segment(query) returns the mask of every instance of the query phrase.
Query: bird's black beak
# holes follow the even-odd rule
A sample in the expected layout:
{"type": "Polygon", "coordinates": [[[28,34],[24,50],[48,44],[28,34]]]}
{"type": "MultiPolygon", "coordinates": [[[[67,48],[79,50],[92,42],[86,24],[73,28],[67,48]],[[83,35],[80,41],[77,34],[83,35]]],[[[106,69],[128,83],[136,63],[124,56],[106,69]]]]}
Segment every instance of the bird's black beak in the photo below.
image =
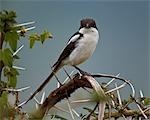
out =
{"type": "Polygon", "coordinates": [[[86,28],[90,28],[90,26],[87,22],[86,27],[86,28]]]}

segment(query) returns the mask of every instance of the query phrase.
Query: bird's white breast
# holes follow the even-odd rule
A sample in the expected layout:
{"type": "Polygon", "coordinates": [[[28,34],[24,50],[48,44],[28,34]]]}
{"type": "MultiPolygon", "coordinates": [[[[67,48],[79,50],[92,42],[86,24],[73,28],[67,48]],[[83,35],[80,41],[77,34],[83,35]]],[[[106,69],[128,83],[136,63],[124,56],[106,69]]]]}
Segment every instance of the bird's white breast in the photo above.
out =
{"type": "Polygon", "coordinates": [[[72,65],[76,65],[80,64],[89,58],[93,53],[96,47],[99,37],[98,31],[96,30],[97,31],[90,32],[86,34],[83,34],[83,36],[78,42],[76,46],[75,50],[73,50],[71,54],[69,56],[66,62],[68,63],[66,64],[72,65]]]}

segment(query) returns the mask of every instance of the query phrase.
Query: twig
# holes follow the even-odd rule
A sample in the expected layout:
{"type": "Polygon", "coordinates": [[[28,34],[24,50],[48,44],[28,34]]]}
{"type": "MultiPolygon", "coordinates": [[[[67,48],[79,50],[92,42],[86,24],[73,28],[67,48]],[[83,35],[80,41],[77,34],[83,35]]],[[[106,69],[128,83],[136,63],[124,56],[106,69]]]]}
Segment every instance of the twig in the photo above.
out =
{"type": "MultiPolygon", "coordinates": [[[[130,116],[134,117],[139,116],[140,117],[141,116],[142,117],[143,116],[141,112],[142,111],[134,110],[126,110],[124,111],[122,112],[124,113],[119,113],[118,111],[114,112],[111,112],[111,118],[117,118],[122,117],[122,114],[126,115],[124,116],[126,117],[130,117],[130,116]]],[[[104,119],[108,119],[109,117],[109,112],[105,112],[104,119]]],[[[150,110],[145,113],[147,116],[150,115],[150,110]]]]}
{"type": "Polygon", "coordinates": [[[124,119],[125,120],[127,120],[125,116],[123,115],[122,115],[124,119]]]}
{"type": "Polygon", "coordinates": [[[144,110],[143,111],[144,113],[149,110],[150,110],[150,107],[148,107],[144,110]]]}
{"type": "MultiPolygon", "coordinates": [[[[69,77],[65,77],[67,78],[63,81],[63,84],[67,82],[69,79],[69,77]]],[[[74,73],[74,69],[69,75],[70,76],[74,73]]]]}
{"type": "Polygon", "coordinates": [[[145,119],[149,119],[148,118],[142,109],[139,105],[138,103],[137,106],[141,112],[145,119]]]}
{"type": "Polygon", "coordinates": [[[98,108],[99,108],[98,116],[98,120],[103,120],[104,116],[105,109],[106,103],[107,102],[101,101],[103,102],[99,102],[98,108]]]}
{"type": "Polygon", "coordinates": [[[112,108],[110,104],[108,104],[109,109],[108,110],[109,115],[109,119],[111,119],[111,116],[112,108]]]}
{"type": "MultiPolygon", "coordinates": [[[[43,118],[43,117],[48,110],[52,108],[55,104],[61,101],[62,99],[70,97],[71,94],[76,90],[81,87],[91,88],[98,92],[102,89],[103,92],[103,90],[100,86],[100,84],[93,78],[90,75],[88,76],[85,75],[81,76],[78,74],[76,74],[71,80],[66,83],[65,83],[61,86],[50,93],[50,94],[45,100],[39,107],[37,111],[35,112],[31,118],[35,119],[38,118],[43,118]]],[[[129,103],[131,103],[131,101],[124,105],[121,99],[119,101],[119,106],[121,106],[119,110],[116,106],[117,104],[118,106],[118,101],[116,100],[118,97],[112,93],[110,91],[113,91],[118,90],[123,87],[127,84],[128,84],[132,85],[130,86],[131,88],[133,87],[132,93],[135,93],[134,87],[133,86],[129,81],[124,79],[124,78],[117,77],[112,75],[103,75],[103,77],[108,76],[106,77],[111,78],[115,77],[115,79],[123,79],[122,81],[126,82],[119,86],[115,86],[117,87],[111,90],[109,90],[103,94],[105,95],[109,91],[108,95],[112,96],[113,94],[115,98],[114,100],[112,97],[112,108],[113,108],[118,111],[116,112],[111,111],[111,115],[110,112],[105,112],[104,117],[104,119],[112,117],[117,118],[122,117],[126,118],[130,116],[136,117],[137,116],[142,117],[144,116],[145,118],[149,116],[150,116],[150,110],[145,108],[145,109],[141,107],[137,100],[136,101],[135,97],[131,96],[131,98],[133,98],[132,103],[134,102],[138,105],[139,105],[142,110],[142,111],[133,110],[129,110],[128,107],[129,103]],[[145,114],[146,116],[143,115],[145,114]],[[112,77],[109,77],[110,76],[112,77]]],[[[87,102],[85,101],[79,100],[77,101],[73,101],[69,103],[78,103],[87,102]]],[[[71,114],[73,114],[73,110],[70,106],[70,109],[72,112],[71,114]]],[[[100,77],[99,74],[98,75],[94,75],[95,76],[93,77],[100,77]]],[[[88,103],[88,100],[87,101],[88,103]]]]}
{"type": "MultiPolygon", "coordinates": [[[[3,35],[2,31],[1,33],[0,31],[0,50],[2,50],[4,40],[3,35]]],[[[1,79],[2,72],[4,65],[4,64],[2,60],[0,62],[0,81],[1,79]]]]}
{"type": "Polygon", "coordinates": [[[54,76],[59,84],[61,87],[62,85],[62,84],[55,73],[53,71],[53,70],[52,66],[50,66],[52,71],[54,74],[54,76]]]}
{"type": "Polygon", "coordinates": [[[98,106],[99,103],[97,103],[94,108],[87,117],[86,119],[89,120],[91,116],[94,112],[98,106]]]}
{"type": "Polygon", "coordinates": [[[64,71],[67,76],[70,80],[72,79],[70,75],[68,73],[64,67],[63,69],[64,71]]]}
{"type": "Polygon", "coordinates": [[[131,82],[129,81],[131,80],[127,80],[123,78],[114,76],[115,75],[102,74],[95,74],[94,76],[94,74],[90,76],[95,77],[101,77],[110,78],[114,78],[122,81],[127,83],[130,87],[132,91],[132,97],[135,97],[135,89],[131,82]]]}

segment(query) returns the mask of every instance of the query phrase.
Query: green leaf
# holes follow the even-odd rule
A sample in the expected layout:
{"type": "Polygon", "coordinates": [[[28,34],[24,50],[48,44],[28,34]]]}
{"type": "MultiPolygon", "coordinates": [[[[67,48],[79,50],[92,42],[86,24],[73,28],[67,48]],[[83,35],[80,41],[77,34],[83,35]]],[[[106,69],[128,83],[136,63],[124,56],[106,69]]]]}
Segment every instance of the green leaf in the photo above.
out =
{"type": "Polygon", "coordinates": [[[38,35],[40,34],[35,33],[29,36],[30,46],[30,48],[33,48],[34,46],[35,41],[41,41],[42,45],[46,39],[52,38],[52,34],[49,32],[45,30],[42,34],[38,35]]]}
{"type": "MultiPolygon", "coordinates": [[[[0,97],[0,118],[2,118],[7,119],[8,115],[8,113],[11,113],[7,111],[10,109],[9,108],[8,103],[8,92],[4,91],[3,91],[0,97]],[[3,114],[2,115],[2,113],[3,113],[3,114]]],[[[9,118],[10,118],[10,117],[9,116],[9,118]]]]}
{"type": "MultiPolygon", "coordinates": [[[[6,82],[1,80],[0,83],[0,87],[6,87],[7,85],[7,83],[6,82]]],[[[0,91],[0,95],[1,97],[1,93],[0,91]]]]}
{"type": "Polygon", "coordinates": [[[35,41],[34,39],[30,39],[30,48],[33,48],[35,41]]]}
{"type": "Polygon", "coordinates": [[[16,20],[16,12],[12,11],[10,11],[2,10],[4,11],[0,11],[0,31],[6,32],[11,31],[12,31],[12,29],[14,25],[16,22],[15,18],[16,20]]]}
{"type": "Polygon", "coordinates": [[[5,36],[4,39],[5,41],[9,43],[10,46],[13,51],[16,51],[17,45],[17,41],[19,40],[19,36],[17,32],[15,31],[11,32],[6,32],[4,36],[5,36]]]}
{"type": "Polygon", "coordinates": [[[19,73],[15,68],[14,68],[10,68],[10,70],[12,74],[13,75],[15,76],[20,74],[19,73]]]}
{"type": "Polygon", "coordinates": [[[4,76],[15,76],[19,75],[19,73],[15,68],[9,67],[4,67],[4,76]]]}
{"type": "Polygon", "coordinates": [[[40,39],[39,35],[36,33],[29,36],[30,45],[30,48],[33,48],[34,46],[35,41],[39,41],[40,39]]]}
{"type": "Polygon", "coordinates": [[[3,60],[2,55],[3,53],[1,49],[0,50],[0,61],[3,60]]]}
{"type": "Polygon", "coordinates": [[[17,81],[17,76],[13,76],[9,75],[8,78],[8,85],[14,88],[16,87],[17,81]]]}
{"type": "Polygon", "coordinates": [[[149,98],[145,98],[144,101],[144,105],[150,105],[150,96],[149,98]]]}
{"type": "Polygon", "coordinates": [[[52,37],[52,34],[49,32],[45,30],[40,36],[40,37],[42,43],[43,44],[45,40],[52,37]]]}
{"type": "Polygon", "coordinates": [[[12,66],[13,60],[12,52],[7,48],[3,50],[2,57],[4,64],[10,67],[12,66]]]}
{"type": "Polygon", "coordinates": [[[4,75],[5,77],[10,74],[8,67],[4,67],[4,75]]]}
{"type": "Polygon", "coordinates": [[[1,96],[0,97],[0,109],[7,105],[7,92],[3,92],[1,96]]]}
{"type": "Polygon", "coordinates": [[[45,35],[43,34],[42,33],[40,37],[41,41],[42,45],[45,40],[45,35]]]}
{"type": "Polygon", "coordinates": [[[17,79],[17,75],[19,75],[19,72],[14,68],[8,67],[4,67],[4,76],[7,77],[8,82],[7,85],[12,87],[15,88],[16,87],[17,79]]]}

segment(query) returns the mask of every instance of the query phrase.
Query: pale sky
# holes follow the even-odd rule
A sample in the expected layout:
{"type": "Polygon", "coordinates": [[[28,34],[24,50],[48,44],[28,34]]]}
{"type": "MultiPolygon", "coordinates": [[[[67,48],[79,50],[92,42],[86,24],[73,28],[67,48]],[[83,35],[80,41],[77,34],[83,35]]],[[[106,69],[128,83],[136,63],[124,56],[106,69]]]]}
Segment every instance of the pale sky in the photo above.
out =
{"type": "MultiPolygon", "coordinates": [[[[149,6],[148,1],[144,0],[145,1],[106,1],[108,2],[100,1],[93,1],[95,2],[88,1],[84,2],[58,1],[57,2],[51,1],[24,1],[26,0],[20,2],[15,0],[12,2],[8,1],[1,1],[2,9],[6,9],[15,10],[17,13],[17,21],[20,23],[30,21],[35,21],[36,29],[29,33],[37,32],[39,33],[46,29],[50,31],[53,35],[53,39],[45,42],[43,46],[41,44],[37,43],[33,49],[29,49],[28,41],[27,38],[23,39],[19,42],[19,45],[25,44],[24,48],[19,54],[21,59],[16,62],[16,65],[25,67],[27,71],[20,71],[20,75],[17,87],[31,86],[31,89],[25,93],[23,93],[23,100],[27,97],[29,92],[33,92],[48,75],[50,71],[50,65],[52,65],[58,57],[61,51],[64,47],[69,38],[79,29],[79,24],[81,19],[86,18],[91,18],[95,19],[101,36],[98,45],[94,54],[91,58],[80,66],[83,70],[93,73],[97,73],[116,74],[120,73],[120,76],[131,80],[137,90],[137,95],[140,88],[144,93],[146,95],[150,95],[149,88],[150,84],[149,71],[149,26],[149,6]]],[[[54,89],[56,84],[55,78],[45,89],[48,95],[50,89],[54,89]]],[[[59,78],[64,78],[64,71],[58,73],[59,78]]],[[[69,71],[73,70],[73,68],[67,67],[65,68],[69,71]]]]}

